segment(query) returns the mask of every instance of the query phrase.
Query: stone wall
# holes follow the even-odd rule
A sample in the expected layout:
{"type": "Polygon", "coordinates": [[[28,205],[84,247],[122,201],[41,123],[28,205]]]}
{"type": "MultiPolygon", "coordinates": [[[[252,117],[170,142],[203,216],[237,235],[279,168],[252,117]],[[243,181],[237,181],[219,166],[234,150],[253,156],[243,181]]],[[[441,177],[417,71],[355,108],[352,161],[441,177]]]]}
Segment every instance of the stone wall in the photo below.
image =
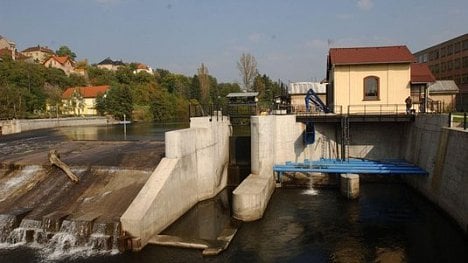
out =
{"type": "Polygon", "coordinates": [[[213,197],[221,191],[227,185],[227,176],[229,137],[231,133],[229,120],[225,117],[216,121],[210,121],[209,117],[191,118],[190,128],[186,129],[167,132],[165,137],[166,155],[161,161],[144,186],[121,218],[122,229],[134,237],[133,249],[140,249],[144,247],[152,236],[159,233],[185,213],[198,202],[213,197]]]}
{"type": "Polygon", "coordinates": [[[21,126],[19,120],[0,120],[0,135],[4,135],[16,133],[20,133],[21,131],[21,126]]]}
{"type": "Polygon", "coordinates": [[[429,177],[423,177],[409,176],[404,178],[408,183],[441,208],[457,221],[464,231],[468,233],[468,166],[467,162],[468,158],[468,132],[461,129],[453,128],[447,128],[448,115],[418,115],[415,122],[408,126],[405,142],[405,159],[423,168],[429,172],[429,177]]]}
{"type": "Polygon", "coordinates": [[[21,131],[26,131],[30,130],[39,129],[59,127],[73,126],[94,125],[100,125],[107,124],[107,117],[72,117],[70,118],[61,118],[39,119],[23,119],[19,120],[21,128],[21,131]]]}

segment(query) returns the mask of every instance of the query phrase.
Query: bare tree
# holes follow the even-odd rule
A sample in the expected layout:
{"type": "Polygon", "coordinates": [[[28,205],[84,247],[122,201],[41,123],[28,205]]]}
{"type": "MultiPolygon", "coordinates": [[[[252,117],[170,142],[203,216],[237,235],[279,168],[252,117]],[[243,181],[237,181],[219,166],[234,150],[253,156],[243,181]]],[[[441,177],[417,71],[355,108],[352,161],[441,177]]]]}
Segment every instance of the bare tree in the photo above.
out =
{"type": "Polygon", "coordinates": [[[209,75],[208,68],[202,63],[200,68],[198,68],[198,76],[200,88],[201,98],[201,102],[205,104],[208,103],[209,99],[210,90],[209,75]]]}
{"type": "Polygon", "coordinates": [[[239,69],[242,80],[244,90],[249,91],[253,90],[252,89],[253,83],[255,78],[258,74],[257,68],[257,64],[256,60],[254,56],[248,53],[247,54],[243,53],[242,54],[238,63],[237,61],[237,68],[239,69]]]}

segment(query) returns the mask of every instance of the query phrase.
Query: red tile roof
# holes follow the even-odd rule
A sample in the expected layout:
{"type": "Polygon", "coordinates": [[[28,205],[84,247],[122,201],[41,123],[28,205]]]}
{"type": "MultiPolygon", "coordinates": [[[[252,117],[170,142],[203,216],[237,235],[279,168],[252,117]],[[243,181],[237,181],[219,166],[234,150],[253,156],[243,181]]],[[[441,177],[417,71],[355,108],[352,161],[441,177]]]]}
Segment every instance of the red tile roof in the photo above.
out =
{"type": "Polygon", "coordinates": [[[366,47],[344,48],[331,48],[329,52],[330,60],[331,64],[338,65],[368,64],[396,63],[409,63],[415,61],[414,57],[406,46],[384,46],[380,47],[366,47]]]}
{"type": "Polygon", "coordinates": [[[69,58],[68,56],[67,56],[51,56],[51,57],[43,63],[45,64],[51,59],[53,59],[59,63],[63,65],[69,60],[73,65],[73,63],[69,58]]]}
{"type": "Polygon", "coordinates": [[[138,64],[136,68],[138,69],[142,69],[147,70],[148,68],[149,67],[145,65],[140,63],[141,64],[138,64]]]}
{"type": "Polygon", "coordinates": [[[71,87],[66,89],[62,96],[63,99],[68,99],[72,96],[74,92],[79,92],[80,95],[84,98],[96,98],[98,94],[103,94],[110,88],[107,84],[102,86],[98,86],[80,87],[71,87]]]}
{"type": "Polygon", "coordinates": [[[427,64],[421,63],[412,63],[411,66],[411,82],[414,83],[426,83],[435,82],[436,80],[429,68],[427,64]]]}

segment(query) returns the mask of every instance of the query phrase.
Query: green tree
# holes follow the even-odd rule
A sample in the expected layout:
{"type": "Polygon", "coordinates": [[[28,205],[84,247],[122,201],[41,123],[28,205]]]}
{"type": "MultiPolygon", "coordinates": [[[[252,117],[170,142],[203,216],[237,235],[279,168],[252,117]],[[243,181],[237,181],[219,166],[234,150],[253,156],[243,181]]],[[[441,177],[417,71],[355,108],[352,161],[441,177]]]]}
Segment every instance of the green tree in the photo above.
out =
{"type": "Polygon", "coordinates": [[[102,116],[103,115],[105,114],[107,110],[106,109],[106,96],[105,98],[104,94],[97,94],[95,105],[96,110],[98,114],[102,116]]]}
{"type": "Polygon", "coordinates": [[[106,110],[108,113],[121,120],[123,120],[124,114],[128,120],[132,118],[133,105],[133,101],[130,89],[128,86],[117,85],[110,88],[108,92],[105,100],[106,110]]]}
{"type": "Polygon", "coordinates": [[[76,58],[76,54],[73,52],[71,50],[68,46],[64,45],[62,46],[58,47],[60,48],[54,52],[59,56],[68,56],[73,60],[77,59],[76,58]]]}

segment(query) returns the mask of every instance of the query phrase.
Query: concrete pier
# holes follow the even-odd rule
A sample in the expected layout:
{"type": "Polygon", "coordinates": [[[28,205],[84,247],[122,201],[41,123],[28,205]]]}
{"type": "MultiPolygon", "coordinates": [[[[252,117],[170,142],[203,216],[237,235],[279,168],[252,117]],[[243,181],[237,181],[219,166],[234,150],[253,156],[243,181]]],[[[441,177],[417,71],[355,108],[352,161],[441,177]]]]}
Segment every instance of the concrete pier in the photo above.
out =
{"type": "Polygon", "coordinates": [[[357,174],[342,174],[340,177],[340,190],[343,195],[349,199],[356,199],[359,195],[359,175],[357,174]]]}
{"type": "Polygon", "coordinates": [[[208,117],[191,118],[190,128],[186,129],[167,132],[165,136],[166,154],[139,193],[135,198],[121,218],[122,227],[131,237],[136,237],[139,242],[134,242],[132,250],[141,250],[154,235],[158,234],[185,213],[198,202],[213,197],[221,191],[227,184],[228,151],[230,131],[230,120],[226,117],[219,117],[219,121],[213,121],[208,117]]]}

